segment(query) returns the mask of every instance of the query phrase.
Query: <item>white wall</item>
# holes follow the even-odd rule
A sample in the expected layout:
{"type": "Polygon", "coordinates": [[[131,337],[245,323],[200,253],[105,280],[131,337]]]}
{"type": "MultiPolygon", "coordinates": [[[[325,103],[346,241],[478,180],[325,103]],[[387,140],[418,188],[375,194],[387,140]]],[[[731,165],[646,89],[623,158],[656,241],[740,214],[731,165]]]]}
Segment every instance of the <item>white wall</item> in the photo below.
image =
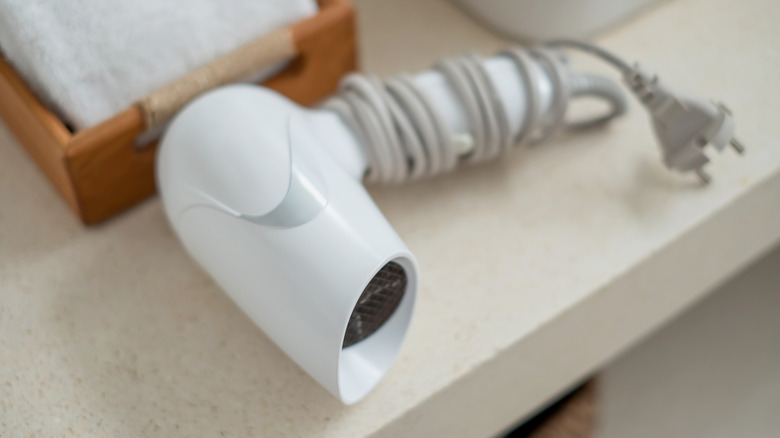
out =
{"type": "Polygon", "coordinates": [[[599,438],[756,437],[780,437],[780,248],[775,251],[720,288],[711,296],[609,366],[603,374],[602,397],[603,407],[599,438]]]}

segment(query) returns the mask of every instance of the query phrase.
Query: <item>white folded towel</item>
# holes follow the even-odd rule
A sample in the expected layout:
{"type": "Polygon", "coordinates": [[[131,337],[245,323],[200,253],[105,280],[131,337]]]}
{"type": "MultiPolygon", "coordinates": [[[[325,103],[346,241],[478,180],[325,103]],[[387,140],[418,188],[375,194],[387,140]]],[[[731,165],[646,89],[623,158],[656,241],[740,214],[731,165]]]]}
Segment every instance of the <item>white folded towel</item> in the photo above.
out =
{"type": "Polygon", "coordinates": [[[316,14],[316,0],[144,0],[122,1],[88,0],[0,0],[0,51],[40,97],[59,117],[78,130],[90,127],[117,114],[145,95],[163,85],[237,47],[272,31],[289,25],[316,14]]]}

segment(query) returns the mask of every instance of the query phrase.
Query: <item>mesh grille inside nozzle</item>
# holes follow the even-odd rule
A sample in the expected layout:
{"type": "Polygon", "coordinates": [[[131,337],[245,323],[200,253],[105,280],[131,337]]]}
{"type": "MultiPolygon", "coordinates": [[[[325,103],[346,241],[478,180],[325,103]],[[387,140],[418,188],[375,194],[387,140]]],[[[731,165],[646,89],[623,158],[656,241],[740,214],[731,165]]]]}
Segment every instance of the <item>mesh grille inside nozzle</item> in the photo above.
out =
{"type": "Polygon", "coordinates": [[[350,317],[343,342],[342,348],[348,347],[368,337],[378,330],[393,314],[400,303],[407,286],[407,277],[403,268],[398,263],[390,261],[378,271],[363,291],[350,317]]]}

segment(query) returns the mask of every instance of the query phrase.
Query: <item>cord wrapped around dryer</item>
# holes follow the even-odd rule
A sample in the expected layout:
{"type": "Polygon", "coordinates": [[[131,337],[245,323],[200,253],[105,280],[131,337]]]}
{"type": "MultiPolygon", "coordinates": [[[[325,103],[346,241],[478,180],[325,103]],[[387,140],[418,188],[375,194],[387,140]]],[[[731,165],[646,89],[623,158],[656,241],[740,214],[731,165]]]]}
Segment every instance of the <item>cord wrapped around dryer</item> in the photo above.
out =
{"type": "Polygon", "coordinates": [[[624,113],[627,107],[625,95],[615,82],[600,76],[572,72],[562,53],[546,48],[536,48],[531,50],[511,49],[499,54],[512,60],[520,73],[526,98],[526,112],[518,133],[512,134],[508,113],[481,59],[471,55],[440,61],[435,67],[446,79],[467,114],[471,132],[453,132],[424,90],[409,75],[401,75],[382,81],[372,76],[361,74],[348,75],[342,82],[341,94],[325,103],[325,107],[337,112],[358,138],[369,161],[368,182],[396,183],[453,170],[462,162],[471,164],[495,159],[516,146],[541,143],[563,128],[581,129],[601,124],[624,113]],[[568,125],[565,121],[568,104],[573,98],[592,97],[606,101],[611,106],[607,113],[568,125]],[[545,112],[539,93],[542,71],[546,74],[552,85],[552,102],[545,112]]]}

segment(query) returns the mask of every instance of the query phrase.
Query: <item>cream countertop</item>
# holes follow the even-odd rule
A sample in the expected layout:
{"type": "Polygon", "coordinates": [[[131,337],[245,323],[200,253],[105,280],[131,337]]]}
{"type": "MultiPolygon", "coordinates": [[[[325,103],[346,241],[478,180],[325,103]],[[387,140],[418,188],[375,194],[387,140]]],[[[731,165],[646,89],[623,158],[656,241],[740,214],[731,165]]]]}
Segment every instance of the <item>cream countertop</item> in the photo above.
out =
{"type": "MultiPolygon", "coordinates": [[[[684,309],[780,239],[780,89],[775,78],[780,67],[778,46],[780,4],[771,1],[678,0],[661,5],[598,41],[618,53],[641,60],[673,85],[725,101],[735,113],[739,137],[749,150],[742,159],[727,151],[709,169],[716,180],[704,189],[695,180],[668,173],[661,164],[645,114],[632,102],[630,114],[601,131],[561,138],[545,146],[518,152],[500,162],[405,186],[371,190],[377,202],[420,261],[422,280],[417,312],[399,360],[374,393],[356,406],[344,407],[284,356],[188,258],[166,224],[157,198],[101,226],[84,229],[3,125],[0,129],[0,423],[7,436],[252,436],[488,436],[524,416],[568,385],[590,373],[684,309]]],[[[505,44],[442,0],[428,2],[360,0],[363,66],[380,75],[423,69],[439,58],[471,51],[489,54],[505,44]]]]}

